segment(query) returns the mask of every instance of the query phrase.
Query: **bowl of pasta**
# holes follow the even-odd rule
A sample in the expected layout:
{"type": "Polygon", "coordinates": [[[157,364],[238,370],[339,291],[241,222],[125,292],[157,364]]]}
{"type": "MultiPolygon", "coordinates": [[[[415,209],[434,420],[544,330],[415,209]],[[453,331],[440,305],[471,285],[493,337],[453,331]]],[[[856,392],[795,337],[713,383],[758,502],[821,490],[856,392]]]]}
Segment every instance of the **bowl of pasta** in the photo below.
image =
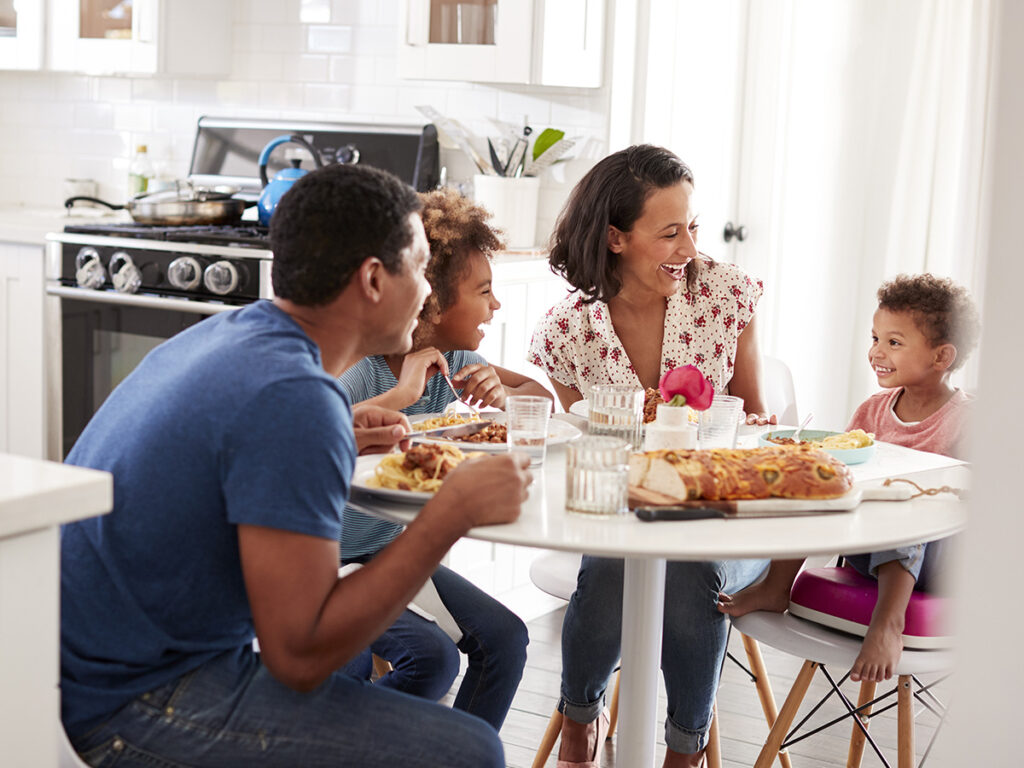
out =
{"type": "MultiPolygon", "coordinates": [[[[471,435],[450,440],[435,435],[419,437],[414,435],[415,440],[425,442],[434,442],[456,446],[468,450],[490,452],[507,452],[507,431],[504,411],[483,412],[480,417],[494,422],[485,428],[471,435]]],[[[440,414],[427,414],[410,419],[412,428],[417,431],[469,424],[481,420],[469,414],[447,412],[440,414]]],[[[548,445],[559,445],[579,437],[583,434],[578,428],[566,421],[551,419],[548,424],[548,445]]]]}
{"type": "Polygon", "coordinates": [[[353,490],[387,500],[405,503],[421,504],[429,500],[440,487],[448,473],[467,458],[480,454],[471,451],[463,452],[458,447],[436,443],[415,444],[408,451],[385,454],[372,454],[358,457],[352,483],[353,490]]]}
{"type": "MultiPolygon", "coordinates": [[[[874,435],[859,429],[843,432],[804,429],[796,442],[809,444],[823,449],[848,465],[860,464],[869,460],[875,452],[874,435]]],[[[792,437],[796,429],[785,429],[783,430],[772,430],[762,434],[759,439],[760,445],[787,444],[794,444],[792,437]]]]}

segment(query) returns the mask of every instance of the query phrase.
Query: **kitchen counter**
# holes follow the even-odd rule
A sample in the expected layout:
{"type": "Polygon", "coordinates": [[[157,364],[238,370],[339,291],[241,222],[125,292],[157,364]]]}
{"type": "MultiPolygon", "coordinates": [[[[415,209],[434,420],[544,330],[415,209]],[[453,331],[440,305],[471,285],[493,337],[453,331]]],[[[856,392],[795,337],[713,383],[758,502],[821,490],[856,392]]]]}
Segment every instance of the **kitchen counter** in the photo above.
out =
{"type": "Polygon", "coordinates": [[[132,220],[125,211],[111,211],[106,209],[82,207],[75,207],[71,216],[67,215],[63,208],[55,206],[51,208],[33,207],[6,204],[0,206],[0,242],[43,246],[46,233],[61,232],[67,223],[109,223],[132,220]]]}
{"type": "Polygon", "coordinates": [[[58,763],[59,683],[59,525],[110,511],[113,499],[113,481],[108,473],[0,453],[0,735],[5,765],[56,767],[58,763]]]}

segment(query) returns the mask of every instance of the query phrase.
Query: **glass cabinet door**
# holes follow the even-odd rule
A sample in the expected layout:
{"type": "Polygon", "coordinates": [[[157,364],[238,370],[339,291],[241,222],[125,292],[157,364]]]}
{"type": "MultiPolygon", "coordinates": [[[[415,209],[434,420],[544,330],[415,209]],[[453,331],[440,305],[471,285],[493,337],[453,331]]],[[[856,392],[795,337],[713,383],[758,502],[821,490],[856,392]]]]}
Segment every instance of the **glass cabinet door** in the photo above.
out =
{"type": "Polygon", "coordinates": [[[429,43],[434,44],[482,45],[495,45],[499,0],[430,0],[429,43]]]}
{"type": "Polygon", "coordinates": [[[79,0],[79,16],[80,22],[79,37],[89,39],[112,39],[121,40],[132,39],[133,0],[79,0]]]}
{"type": "Polygon", "coordinates": [[[42,63],[43,39],[42,6],[41,0],[0,0],[0,69],[39,69],[42,63]]]}

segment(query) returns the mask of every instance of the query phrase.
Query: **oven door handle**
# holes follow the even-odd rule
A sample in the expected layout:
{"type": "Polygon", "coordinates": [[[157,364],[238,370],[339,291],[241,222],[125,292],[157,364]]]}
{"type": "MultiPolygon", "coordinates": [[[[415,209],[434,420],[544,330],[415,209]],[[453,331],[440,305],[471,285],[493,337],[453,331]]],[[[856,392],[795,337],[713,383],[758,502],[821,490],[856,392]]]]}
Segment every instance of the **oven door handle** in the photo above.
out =
{"type": "Polygon", "coordinates": [[[208,315],[212,315],[241,308],[240,306],[198,301],[168,297],[159,297],[71,287],[59,285],[47,285],[46,290],[48,295],[112,305],[130,306],[208,315]]]}

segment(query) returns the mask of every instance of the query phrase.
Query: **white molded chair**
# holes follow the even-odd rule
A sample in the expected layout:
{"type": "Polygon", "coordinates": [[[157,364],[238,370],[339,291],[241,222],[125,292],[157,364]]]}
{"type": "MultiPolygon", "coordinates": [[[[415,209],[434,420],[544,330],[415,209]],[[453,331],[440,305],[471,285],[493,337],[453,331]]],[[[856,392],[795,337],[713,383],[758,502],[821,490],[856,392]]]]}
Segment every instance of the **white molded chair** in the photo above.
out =
{"type": "MultiPolygon", "coordinates": [[[[551,551],[538,556],[531,564],[530,577],[535,586],[548,594],[568,600],[576,589],[577,577],[582,557],[579,553],[551,551]]],[[[742,638],[750,668],[749,673],[757,688],[758,694],[769,728],[779,715],[758,643],[744,634],[742,638]]],[[[531,767],[542,768],[546,762],[560,733],[563,716],[556,707],[551,717],[531,767]]],[[[721,760],[717,711],[714,711],[706,754],[706,765],[710,768],[721,768],[721,760]]],[[[611,738],[617,718],[618,706],[619,676],[617,675],[613,693],[609,704],[610,716],[610,726],[607,738],[611,738]]],[[[790,756],[784,750],[777,754],[782,768],[791,768],[790,756]]]]}
{"type": "Polygon", "coordinates": [[[58,754],[58,768],[90,768],[87,764],[83,762],[72,747],[61,722],[58,719],[57,726],[58,754]]]}
{"type": "Polygon", "coordinates": [[[799,424],[793,377],[789,368],[781,359],[763,355],[761,368],[762,388],[765,405],[769,413],[777,414],[779,424],[790,425],[799,424]]]}
{"type": "Polygon", "coordinates": [[[805,660],[753,768],[768,768],[779,750],[792,741],[805,722],[799,723],[791,733],[790,728],[816,671],[820,671],[830,683],[831,691],[827,696],[838,694],[847,712],[831,721],[829,726],[849,717],[853,720],[847,765],[854,768],[860,765],[865,743],[869,742],[884,764],[889,765],[868,732],[867,723],[874,705],[895,694],[897,701],[898,734],[897,747],[899,768],[913,768],[915,755],[913,702],[915,697],[929,710],[943,718],[945,708],[928,689],[934,684],[924,685],[917,675],[947,673],[953,668],[953,653],[948,650],[904,650],[895,670],[896,688],[876,698],[876,683],[862,682],[857,704],[853,705],[839,690],[845,676],[836,681],[827,668],[849,670],[859,653],[862,639],[792,615],[758,611],[733,619],[733,625],[746,636],[805,660]]]}

